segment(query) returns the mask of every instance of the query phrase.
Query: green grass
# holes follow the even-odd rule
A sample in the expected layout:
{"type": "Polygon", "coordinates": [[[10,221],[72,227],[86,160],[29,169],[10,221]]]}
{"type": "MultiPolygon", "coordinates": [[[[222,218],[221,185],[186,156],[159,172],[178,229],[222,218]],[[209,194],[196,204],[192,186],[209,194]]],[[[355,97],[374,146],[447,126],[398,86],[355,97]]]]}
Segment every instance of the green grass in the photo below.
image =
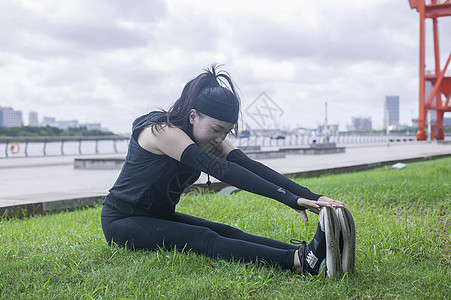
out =
{"type": "MultiPolygon", "coordinates": [[[[107,246],[100,225],[100,207],[43,216],[0,221],[0,298],[11,299],[25,298],[40,299],[74,298],[79,299],[117,298],[240,299],[343,299],[347,298],[392,299],[451,299],[451,157],[408,165],[403,170],[393,170],[386,167],[369,171],[301,179],[297,180],[312,190],[346,202],[355,219],[357,234],[356,273],[336,280],[302,276],[275,266],[233,263],[209,258],[189,252],[169,251],[142,252],[107,246]]],[[[287,242],[292,238],[310,240],[316,229],[318,216],[311,214],[309,223],[303,222],[296,212],[275,201],[240,191],[228,197],[211,194],[185,195],[177,210],[214,221],[226,223],[251,233],[287,242]]]]}

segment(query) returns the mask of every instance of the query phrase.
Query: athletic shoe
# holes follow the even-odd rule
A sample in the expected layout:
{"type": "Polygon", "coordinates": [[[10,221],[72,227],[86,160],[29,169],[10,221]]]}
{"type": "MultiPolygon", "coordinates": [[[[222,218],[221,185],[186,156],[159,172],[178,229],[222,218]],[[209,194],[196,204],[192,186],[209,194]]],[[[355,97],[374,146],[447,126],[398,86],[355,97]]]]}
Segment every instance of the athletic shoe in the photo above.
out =
{"type": "Polygon", "coordinates": [[[303,274],[306,274],[314,276],[325,272],[326,254],[326,246],[325,233],[322,231],[320,226],[318,226],[316,233],[312,241],[307,245],[305,241],[301,241],[294,239],[291,240],[291,243],[301,245],[298,250],[298,255],[299,259],[302,269],[303,274]]]}
{"type": "MultiPolygon", "coordinates": [[[[338,276],[341,272],[341,267],[339,255],[339,232],[338,221],[336,216],[332,209],[324,208],[320,210],[319,217],[319,223],[314,238],[307,246],[305,242],[299,242],[302,244],[299,248],[298,253],[303,272],[312,275],[324,274],[331,278],[338,276]]],[[[292,240],[292,242],[296,242],[296,240],[292,240]]]]}
{"type": "Polygon", "coordinates": [[[341,267],[341,261],[339,249],[339,238],[340,230],[338,220],[336,215],[332,208],[322,208],[319,215],[320,217],[320,224],[323,228],[321,229],[325,232],[326,244],[326,261],[327,277],[332,278],[340,276],[342,272],[341,267]]]}
{"type": "Polygon", "coordinates": [[[342,269],[343,273],[351,273],[354,271],[355,263],[355,244],[356,240],[355,227],[354,221],[352,216],[348,209],[344,208],[335,208],[335,214],[337,215],[338,221],[340,225],[340,245],[341,261],[342,269]]]}

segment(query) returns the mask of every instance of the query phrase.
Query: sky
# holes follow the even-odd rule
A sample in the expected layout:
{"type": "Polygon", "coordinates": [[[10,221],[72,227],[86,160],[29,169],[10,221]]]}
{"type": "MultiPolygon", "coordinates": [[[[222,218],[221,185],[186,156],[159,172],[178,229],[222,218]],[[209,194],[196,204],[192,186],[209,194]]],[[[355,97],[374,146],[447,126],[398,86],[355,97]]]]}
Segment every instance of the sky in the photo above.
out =
{"type": "MultiPolygon", "coordinates": [[[[221,64],[238,87],[244,111],[264,92],[280,109],[278,124],[283,128],[303,127],[314,128],[323,123],[326,115],[326,101],[328,124],[338,124],[343,131],[354,117],[370,117],[374,128],[382,128],[385,95],[398,95],[400,99],[400,121],[408,126],[418,115],[419,16],[406,0],[380,0],[358,1],[333,0],[317,1],[295,0],[202,1],[198,0],[64,0],[1,0],[0,21],[0,106],[10,106],[23,112],[24,122],[28,124],[28,112],[37,111],[40,121],[44,116],[53,117],[60,121],[76,119],[83,123],[101,123],[103,127],[118,133],[130,132],[131,124],[135,118],[152,110],[168,107],[179,97],[185,83],[214,63],[221,64]]],[[[439,18],[441,66],[445,63],[451,48],[451,17],[439,18]]],[[[432,45],[432,25],[430,20],[426,21],[427,47],[426,69],[434,69],[432,45]]]]}

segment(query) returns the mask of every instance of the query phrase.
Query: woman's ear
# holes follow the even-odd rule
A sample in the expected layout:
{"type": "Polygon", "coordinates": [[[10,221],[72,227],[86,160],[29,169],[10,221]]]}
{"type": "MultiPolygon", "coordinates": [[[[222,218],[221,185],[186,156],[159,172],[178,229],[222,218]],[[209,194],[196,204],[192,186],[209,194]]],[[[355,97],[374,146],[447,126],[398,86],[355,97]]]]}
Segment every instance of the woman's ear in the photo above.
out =
{"type": "Polygon", "coordinates": [[[197,117],[197,113],[195,109],[191,109],[189,115],[189,120],[191,124],[194,124],[195,120],[197,117]]]}

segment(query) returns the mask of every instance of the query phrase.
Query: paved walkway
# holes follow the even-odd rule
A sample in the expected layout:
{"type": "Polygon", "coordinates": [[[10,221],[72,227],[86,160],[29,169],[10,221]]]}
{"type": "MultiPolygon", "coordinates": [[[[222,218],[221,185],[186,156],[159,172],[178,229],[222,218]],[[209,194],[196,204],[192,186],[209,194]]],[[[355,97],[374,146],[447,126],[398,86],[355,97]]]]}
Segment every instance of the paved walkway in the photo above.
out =
{"type": "MultiPolygon", "coordinates": [[[[90,205],[101,201],[118,176],[120,170],[96,170],[74,169],[73,164],[76,157],[72,156],[63,157],[15,158],[0,159],[0,217],[6,211],[13,212],[25,208],[28,214],[39,213],[60,209],[67,209],[76,206],[90,205]]],[[[284,158],[266,159],[260,161],[284,174],[320,172],[326,171],[333,172],[338,171],[363,169],[373,166],[431,158],[451,155],[451,144],[442,144],[422,142],[402,142],[398,143],[392,143],[388,148],[386,144],[346,145],[345,153],[317,155],[288,155],[284,158]]],[[[201,177],[197,183],[201,184],[206,182],[205,175],[201,177]]]]}

